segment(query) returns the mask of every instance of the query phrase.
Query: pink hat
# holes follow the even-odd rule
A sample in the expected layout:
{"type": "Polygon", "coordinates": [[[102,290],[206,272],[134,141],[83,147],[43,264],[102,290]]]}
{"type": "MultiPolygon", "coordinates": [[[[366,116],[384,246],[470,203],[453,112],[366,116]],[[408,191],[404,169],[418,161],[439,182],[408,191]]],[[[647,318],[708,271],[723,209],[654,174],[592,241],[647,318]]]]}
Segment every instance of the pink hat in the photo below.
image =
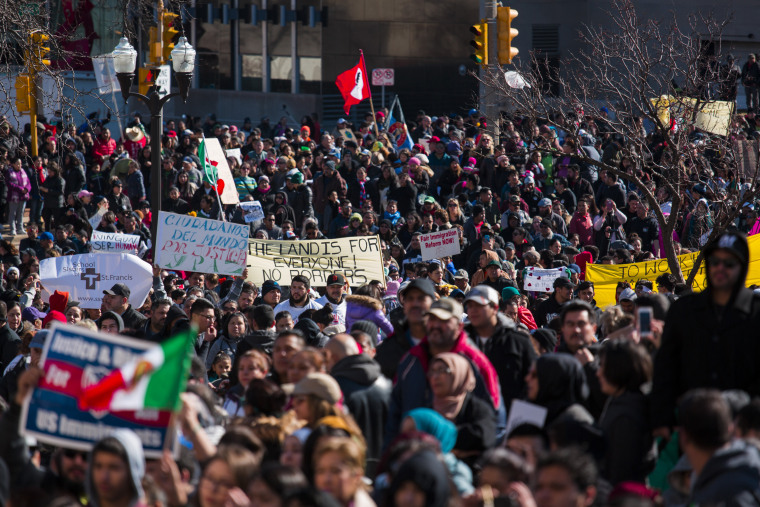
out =
{"type": "Polygon", "coordinates": [[[415,157],[411,157],[408,162],[411,165],[420,166],[421,164],[421,162],[419,158],[415,157]]]}

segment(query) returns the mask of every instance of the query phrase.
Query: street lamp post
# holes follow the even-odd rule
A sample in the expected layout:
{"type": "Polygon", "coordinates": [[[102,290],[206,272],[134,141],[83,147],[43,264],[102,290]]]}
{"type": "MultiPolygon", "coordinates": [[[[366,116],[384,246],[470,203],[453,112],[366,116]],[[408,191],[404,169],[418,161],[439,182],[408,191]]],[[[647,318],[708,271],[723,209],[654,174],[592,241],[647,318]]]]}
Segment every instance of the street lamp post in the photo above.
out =
{"type": "MultiPolygon", "coordinates": [[[[171,53],[173,68],[179,89],[179,93],[169,93],[161,98],[157,89],[154,85],[146,95],[130,92],[135,76],[137,53],[126,37],[122,37],[112,54],[114,59],[114,66],[116,74],[125,102],[131,97],[136,97],[148,107],[151,117],[150,133],[151,137],[151,206],[154,211],[154,215],[151,224],[151,233],[154,251],[153,253],[154,263],[157,259],[155,249],[157,238],[158,216],[161,206],[161,141],[163,134],[163,125],[162,118],[164,105],[171,98],[180,96],[185,103],[189,93],[195,62],[196,50],[188,43],[186,38],[181,36],[171,53]]],[[[152,70],[157,78],[160,69],[156,68],[152,70]]]]}

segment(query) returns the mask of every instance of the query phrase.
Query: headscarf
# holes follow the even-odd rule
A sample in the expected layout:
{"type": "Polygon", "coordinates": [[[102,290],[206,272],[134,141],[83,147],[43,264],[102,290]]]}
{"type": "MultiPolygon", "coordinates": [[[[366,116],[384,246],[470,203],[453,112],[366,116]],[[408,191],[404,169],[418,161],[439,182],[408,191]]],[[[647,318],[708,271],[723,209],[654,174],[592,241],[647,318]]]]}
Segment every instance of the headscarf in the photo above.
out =
{"type": "Polygon", "coordinates": [[[391,484],[388,498],[392,502],[397,491],[407,482],[411,482],[424,493],[425,497],[424,505],[432,507],[444,507],[448,505],[451,494],[447,468],[436,456],[432,451],[424,450],[413,455],[404,462],[395,475],[391,484]]]}
{"type": "Polygon", "coordinates": [[[468,393],[474,390],[476,385],[475,376],[469,363],[465,358],[458,354],[450,353],[442,353],[435,356],[432,361],[439,361],[444,363],[451,371],[451,390],[448,396],[439,397],[434,395],[433,400],[433,408],[440,414],[448,419],[453,421],[460,411],[468,393]]]}
{"type": "Polygon", "coordinates": [[[562,353],[551,353],[539,357],[536,362],[536,374],[538,378],[539,390],[535,402],[547,408],[547,424],[552,421],[571,405],[582,402],[589,396],[589,390],[583,370],[580,362],[571,355],[562,353]]]}
{"type": "Polygon", "coordinates": [[[406,413],[403,417],[410,417],[414,420],[417,430],[428,434],[436,438],[440,443],[442,452],[445,454],[451,452],[455,445],[458,435],[458,431],[455,425],[433,409],[425,408],[416,408],[406,413]]]}

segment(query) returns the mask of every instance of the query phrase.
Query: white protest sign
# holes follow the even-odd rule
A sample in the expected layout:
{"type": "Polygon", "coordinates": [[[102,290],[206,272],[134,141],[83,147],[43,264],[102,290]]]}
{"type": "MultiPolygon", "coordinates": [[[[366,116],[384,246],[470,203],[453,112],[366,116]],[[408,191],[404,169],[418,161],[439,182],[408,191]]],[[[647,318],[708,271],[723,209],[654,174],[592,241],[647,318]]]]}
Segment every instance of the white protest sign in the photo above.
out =
{"type": "Polygon", "coordinates": [[[248,201],[244,202],[240,202],[239,206],[243,212],[243,216],[246,223],[254,222],[258,220],[262,220],[265,216],[261,205],[259,201],[248,201]]]}
{"type": "Polygon", "coordinates": [[[524,277],[524,289],[528,291],[539,292],[551,292],[554,290],[553,285],[556,279],[566,275],[565,268],[543,269],[532,267],[528,267],[524,277]]]}
{"type": "Polygon", "coordinates": [[[97,228],[100,225],[102,218],[108,211],[107,207],[100,207],[96,212],[89,220],[90,225],[92,226],[93,230],[97,228]]]}
{"type": "Polygon", "coordinates": [[[128,286],[131,292],[128,302],[135,308],[142,306],[152,286],[152,268],[148,263],[131,254],[123,253],[90,253],[78,255],[57,257],[45,259],[40,262],[40,274],[41,282],[45,290],[52,294],[56,290],[68,292],[71,300],[79,301],[82,308],[91,309],[100,308],[104,292],[119,282],[128,286]]]}
{"type": "Polygon", "coordinates": [[[120,92],[120,86],[114,68],[114,60],[112,54],[108,54],[104,55],[92,57],[93,69],[95,73],[96,81],[100,93],[102,94],[114,92],[120,92]]]}
{"type": "Polygon", "coordinates": [[[227,156],[224,150],[221,146],[218,139],[213,137],[209,137],[204,139],[208,152],[209,160],[216,166],[218,179],[222,180],[223,184],[221,187],[220,197],[223,204],[239,204],[239,198],[235,183],[227,160],[227,156]]]}
{"type": "Polygon", "coordinates": [[[232,275],[240,275],[246,266],[249,231],[249,225],[225,222],[159,211],[156,250],[157,263],[160,267],[175,270],[232,275]]]}
{"type": "Polygon", "coordinates": [[[508,435],[513,429],[522,424],[530,424],[543,429],[547,414],[547,408],[520,400],[515,399],[512,402],[509,412],[505,435],[508,435]]]}
{"type": "Polygon", "coordinates": [[[459,254],[461,250],[460,246],[458,228],[447,229],[447,230],[424,234],[420,237],[421,255],[423,261],[438,259],[445,256],[453,256],[459,254]]]}
{"type": "Polygon", "coordinates": [[[236,159],[240,165],[242,162],[242,158],[241,149],[239,148],[235,148],[233,149],[229,149],[225,150],[227,157],[230,158],[230,157],[236,159]]]}
{"type": "Polygon", "coordinates": [[[90,242],[92,252],[123,252],[138,255],[140,251],[140,246],[141,238],[135,235],[103,232],[95,230],[92,234],[90,242]]]}

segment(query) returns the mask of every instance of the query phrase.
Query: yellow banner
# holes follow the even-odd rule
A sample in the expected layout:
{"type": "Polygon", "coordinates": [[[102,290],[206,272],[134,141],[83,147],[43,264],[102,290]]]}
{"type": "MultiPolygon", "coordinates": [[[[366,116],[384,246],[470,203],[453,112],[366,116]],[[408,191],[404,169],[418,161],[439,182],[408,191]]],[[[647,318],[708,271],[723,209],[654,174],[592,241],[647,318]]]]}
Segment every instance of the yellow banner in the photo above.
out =
{"type": "MultiPolygon", "coordinates": [[[[601,308],[616,304],[615,296],[617,283],[626,280],[633,287],[638,280],[645,279],[653,282],[655,292],[657,289],[655,279],[662,274],[670,272],[666,258],[638,263],[615,265],[603,265],[599,264],[587,265],[586,270],[586,280],[594,283],[596,304],[601,308]]],[[[748,287],[755,284],[760,284],[760,234],[748,238],[750,254],[750,263],[746,283],[748,287]]],[[[688,277],[693,268],[697,253],[680,255],[678,259],[685,279],[688,277]]],[[[705,286],[705,265],[703,261],[693,282],[693,289],[700,292],[705,286]]]]}
{"type": "Polygon", "coordinates": [[[384,286],[385,281],[379,236],[367,236],[320,240],[305,240],[299,241],[250,239],[248,246],[248,276],[247,280],[261,286],[265,280],[273,280],[282,285],[289,285],[294,276],[302,275],[309,279],[313,287],[325,287],[329,274],[343,274],[351,286],[357,287],[373,280],[379,280],[384,286]]]}

